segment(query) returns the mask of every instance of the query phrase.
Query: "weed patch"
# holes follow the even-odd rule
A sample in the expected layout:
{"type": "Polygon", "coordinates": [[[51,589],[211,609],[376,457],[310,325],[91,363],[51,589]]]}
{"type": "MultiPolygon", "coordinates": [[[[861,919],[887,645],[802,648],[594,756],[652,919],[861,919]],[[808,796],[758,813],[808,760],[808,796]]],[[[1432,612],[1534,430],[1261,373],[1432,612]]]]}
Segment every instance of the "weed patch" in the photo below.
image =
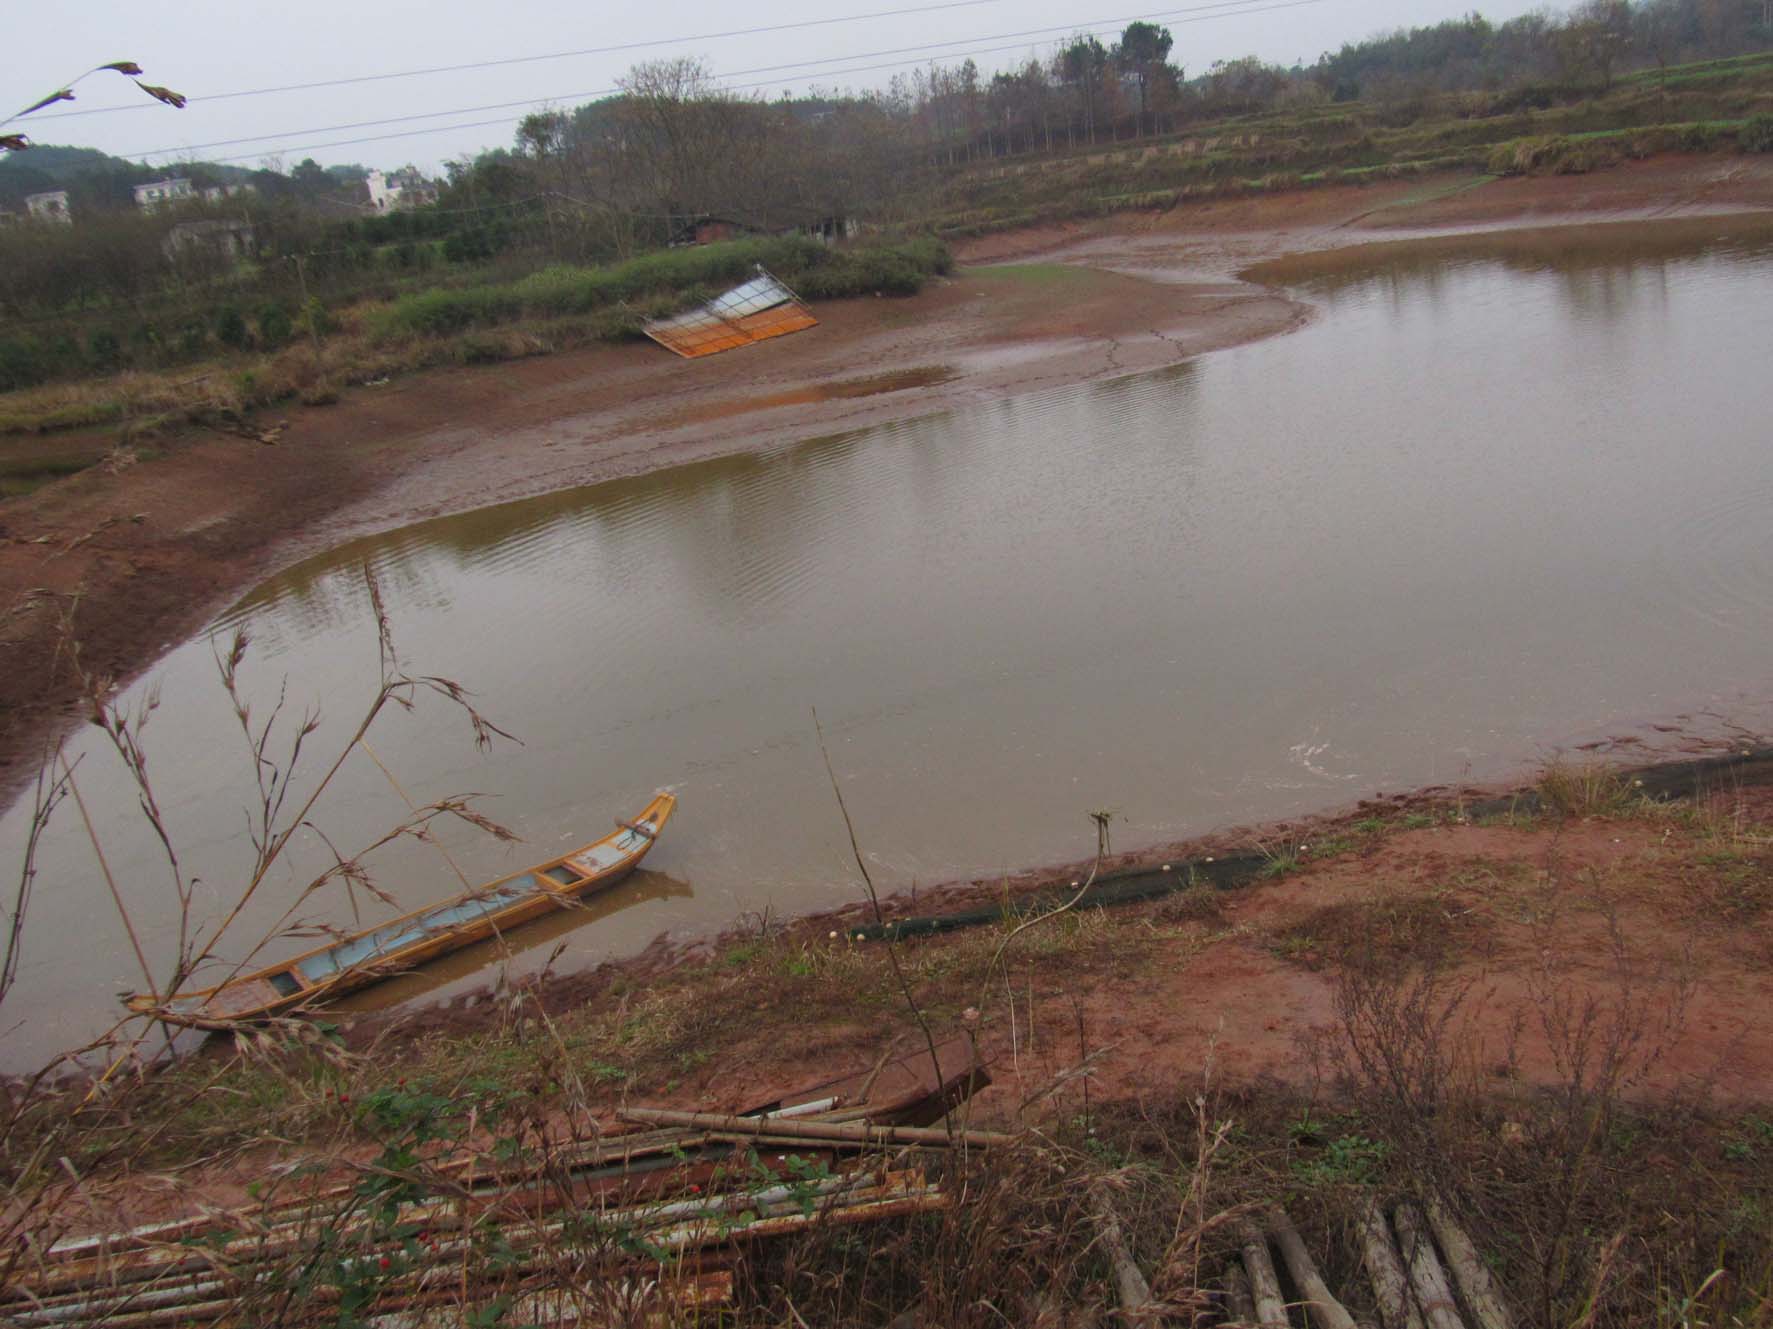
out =
{"type": "Polygon", "coordinates": [[[1423,894],[1395,894],[1319,907],[1285,929],[1274,939],[1277,954],[1310,968],[1353,967],[1368,971],[1398,972],[1414,966],[1439,964],[1481,946],[1491,932],[1488,922],[1470,903],[1446,891],[1423,894]]]}

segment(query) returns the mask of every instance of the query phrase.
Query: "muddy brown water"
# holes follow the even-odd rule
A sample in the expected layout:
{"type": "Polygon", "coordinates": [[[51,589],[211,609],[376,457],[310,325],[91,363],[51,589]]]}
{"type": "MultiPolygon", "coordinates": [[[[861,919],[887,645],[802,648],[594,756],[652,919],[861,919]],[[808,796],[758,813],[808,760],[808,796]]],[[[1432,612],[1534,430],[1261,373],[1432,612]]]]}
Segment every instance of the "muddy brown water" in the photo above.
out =
{"type": "MultiPolygon", "coordinates": [[[[746,913],[803,911],[854,899],[858,880],[814,732],[814,707],[877,884],[888,890],[1082,856],[1095,844],[1089,810],[1111,808],[1117,849],[1338,805],[1383,790],[1509,775],[1560,748],[1607,736],[1763,727],[1773,709],[1773,483],[1765,312],[1773,306],[1773,244],[1722,220],[1715,233],[1669,245],[1654,230],[1609,228],[1592,243],[1394,252],[1287,274],[1321,314],[1301,332],[1175,366],[443,519],[337,550],[273,578],[215,624],[215,641],[244,628],[253,723],[318,711],[290,802],[310,787],[376,687],[377,653],[361,568],[374,568],[407,666],[462,681],[488,716],[523,741],[477,752],[461,716],[433,699],[386,715],[370,736],[376,754],[415,801],[468,793],[525,839],[513,848],[451,826],[438,847],[403,841],[373,858],[380,886],[407,908],[592,839],[668,784],[682,805],[645,873],[594,909],[511,939],[511,970],[578,967],[637,949],[663,930],[716,930],[746,913]]],[[[193,927],[219,920],[251,860],[252,763],[219,684],[209,636],[173,650],[129,698],[159,700],[145,731],[157,793],[196,890],[193,927]]],[[[100,1030],[140,974],[72,806],[46,835],[0,1062],[17,1069],[100,1030]]],[[[374,762],[355,756],[219,950],[236,960],[290,907],[302,880],[400,820],[406,804],[374,762]]],[[[126,905],[153,963],[166,970],[180,934],[168,876],[115,764],[89,730],[70,748],[126,905]]],[[[333,888],[293,908],[308,937],[387,915],[389,905],[333,888]]],[[[459,993],[503,961],[495,945],[391,992],[459,993]]],[[[0,825],[0,862],[19,862],[27,817],[16,805],[0,825]]],[[[285,936],[260,952],[265,961],[316,943],[285,936]]]]}

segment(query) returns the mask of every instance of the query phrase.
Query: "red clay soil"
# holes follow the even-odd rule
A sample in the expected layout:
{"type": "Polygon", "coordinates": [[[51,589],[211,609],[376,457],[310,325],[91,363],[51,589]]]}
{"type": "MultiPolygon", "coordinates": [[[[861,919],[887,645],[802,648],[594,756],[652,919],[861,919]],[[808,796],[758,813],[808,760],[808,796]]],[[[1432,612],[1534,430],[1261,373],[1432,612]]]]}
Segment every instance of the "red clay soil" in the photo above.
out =
{"type": "MultiPolygon", "coordinates": [[[[482,367],[429,371],[380,387],[353,388],[332,408],[292,407],[275,446],[205,430],[158,442],[152,461],[118,449],[106,462],[25,497],[0,502],[0,794],[18,787],[78,708],[63,646],[68,613],[87,670],[126,681],[272,570],[346,539],[450,512],[1026,392],[1038,388],[1147,369],[1300,326],[1310,309],[1273,289],[1236,280],[1238,269],[1263,259],[1410,235],[1526,225],[1773,209],[1773,166],[1749,157],[1664,158],[1589,177],[1494,181],[1472,189],[1450,178],[1217,203],[995,236],[960,247],[961,273],[909,299],[861,299],[821,306],[817,329],[704,361],[680,361],[650,344],[600,348],[482,367]],[[1017,273],[990,265],[1036,256],[1044,265],[1017,273]]],[[[104,436],[57,435],[50,443],[68,453],[106,449],[104,436]]],[[[43,455],[45,439],[4,438],[0,454],[43,455]]]]}
{"type": "MultiPolygon", "coordinates": [[[[1080,1112],[1085,1102],[1164,1110],[1182,1099],[1281,1086],[1332,1111],[1340,1100],[1341,973],[1386,948],[1442,955],[1440,1003],[1459,998],[1445,1039],[1475,1089],[1565,1086],[1585,1010],[1593,1012],[1586,1072],[1593,1079],[1609,1041],[1620,1050],[1619,1093],[1763,1111],[1773,1094],[1773,785],[1745,785],[1716,796],[1695,814],[1672,811],[1474,826],[1446,802],[1398,805],[1429,825],[1371,833],[1372,809],[1283,828],[1300,854],[1298,870],[1217,896],[1215,908],[1180,895],[1083,919],[1055,952],[1034,932],[1012,944],[978,1014],[967,1012],[1000,929],[901,942],[911,958],[923,947],[973,947],[949,980],[919,990],[936,1041],[974,1040],[993,1080],[968,1109],[971,1125],[1008,1128],[1080,1112]]],[[[638,1069],[635,1083],[603,1090],[611,1130],[618,1101],[738,1112],[867,1072],[890,1055],[918,1068],[925,1037],[906,1012],[828,1013],[758,998],[746,969],[711,969],[726,988],[695,987],[701,1000],[740,1006],[749,1014],[698,1045],[696,1057],[638,1069]]],[[[246,1203],[249,1183],[288,1157],[257,1149],[142,1183],[129,1177],[104,1186],[92,1222],[114,1229],[208,1206],[246,1203]]],[[[710,960],[727,942],[672,949],[660,942],[650,953],[551,983],[534,994],[555,1015],[624,1011],[677,966],[710,960]]],[[[485,1032],[497,1019],[490,1002],[471,1000],[348,1021],[344,1036],[357,1050],[422,1048],[441,1038],[485,1032]]],[[[792,924],[790,936],[810,946],[846,946],[836,916],[792,924]]],[[[1175,846],[1179,858],[1211,846],[1175,846]]]]}
{"type": "MultiPolygon", "coordinates": [[[[1670,816],[1571,819],[1528,826],[1472,825],[1450,814],[1428,827],[1368,837],[1313,863],[1306,839],[1300,871],[1225,894],[1220,915],[1178,925],[1178,897],[1114,912],[1122,925],[1150,924],[1162,938],[1153,949],[1069,943],[1062,975],[1009,954],[1016,1016],[1001,985],[991,993],[976,1037],[997,1081],[976,1103],[980,1123],[1010,1124],[1023,1102],[1089,1055],[1096,1101],[1166,1102],[1198,1092],[1209,1078],[1222,1087],[1278,1082],[1334,1100],[1339,1038],[1338,979],[1345,959],[1393,944],[1414,954],[1444,946],[1442,998],[1463,993],[1448,1038],[1472,1082],[1556,1086],[1567,1076],[1575,1029],[1558,1023],[1591,1007],[1595,1015],[1588,1073],[1597,1072],[1601,1044],[1619,1034],[1624,1092],[1633,1097],[1681,1092],[1717,1104],[1773,1102],[1773,889],[1773,857],[1762,829],[1773,823],[1773,787],[1739,788],[1715,803],[1701,830],[1670,816]]],[[[759,1012],[754,1036],[708,1050],[713,1057],[657,1098],[733,1110],[788,1087],[812,1083],[879,1057],[890,1031],[879,1027],[809,1028],[795,1012],[759,1012]]],[[[1346,843],[1353,817],[1319,822],[1314,833],[1346,843]]],[[[448,1016],[434,1010],[409,1017],[415,1035],[448,1016]]],[[[902,943],[910,947],[956,945],[950,937],[902,943]]],[[[938,1039],[962,1032],[960,1026],[938,1023],[938,1039]]],[[[550,993],[568,1009],[581,998],[550,993]]],[[[916,1042],[909,1020],[896,1036],[916,1042]]],[[[824,921],[802,928],[816,939],[824,921]]]]}

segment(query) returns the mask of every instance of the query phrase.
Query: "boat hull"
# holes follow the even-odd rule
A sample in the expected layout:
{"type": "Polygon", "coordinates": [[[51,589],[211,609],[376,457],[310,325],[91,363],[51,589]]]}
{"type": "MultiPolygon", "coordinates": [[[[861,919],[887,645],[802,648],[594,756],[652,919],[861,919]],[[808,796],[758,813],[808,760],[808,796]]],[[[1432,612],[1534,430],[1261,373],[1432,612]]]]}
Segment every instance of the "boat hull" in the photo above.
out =
{"type": "Polygon", "coordinates": [[[572,908],[581,900],[621,881],[641,865],[675,808],[675,796],[662,791],[631,821],[621,822],[612,834],[479,888],[214,987],[162,1001],[141,993],[126,999],[130,1009],[172,1024],[198,1029],[225,1030],[247,1022],[305,1010],[386,979],[551,912],[572,908]]]}

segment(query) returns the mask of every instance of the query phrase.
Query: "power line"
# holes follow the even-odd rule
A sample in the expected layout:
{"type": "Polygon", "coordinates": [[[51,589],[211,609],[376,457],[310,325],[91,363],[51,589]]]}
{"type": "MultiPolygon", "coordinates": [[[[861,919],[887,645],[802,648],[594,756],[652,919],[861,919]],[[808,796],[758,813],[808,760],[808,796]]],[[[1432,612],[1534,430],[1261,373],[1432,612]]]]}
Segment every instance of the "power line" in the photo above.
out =
{"type": "MultiPolygon", "coordinates": [[[[1073,32],[1105,30],[1125,23],[1219,10],[1233,10],[1233,14],[1216,14],[1212,17],[1234,17],[1258,0],[1217,0],[1213,3],[1138,15],[1088,20],[1082,22],[978,36],[972,38],[893,48],[738,70],[717,77],[721,81],[757,75],[847,63],[851,61],[921,52],[934,52],[979,41],[995,41],[1073,32]]],[[[287,137],[296,137],[413,122],[461,114],[473,114],[560,102],[586,101],[616,95],[621,88],[604,89],[541,97],[288,131],[120,154],[127,158],[191,152],[287,137]]],[[[836,75],[857,71],[834,69],[825,72],[836,75]]]]}
{"type": "MultiPolygon", "coordinates": [[[[1004,0],[945,0],[934,4],[762,26],[674,38],[654,39],[567,51],[472,62],[459,64],[237,91],[190,98],[193,103],[321,89],[365,83],[509,66],[546,61],[748,36],[994,4],[1004,0]]],[[[57,113],[39,120],[112,113],[142,109],[132,104],[57,113]]]]}
{"type": "MultiPolygon", "coordinates": [[[[1113,32],[1120,24],[1155,19],[1170,19],[1175,26],[1323,4],[1330,0],[1282,0],[1278,3],[1256,4],[1249,0],[1221,0],[1212,4],[1095,21],[1087,25],[1067,24],[967,39],[991,41],[1063,33],[1096,35],[1113,32]]],[[[619,87],[599,90],[387,118],[123,154],[127,157],[174,156],[210,148],[263,141],[287,135],[293,137],[412,122],[446,116],[595,99],[617,94],[619,87]]],[[[518,123],[523,117],[503,117],[298,146],[280,145],[212,160],[226,164],[282,153],[303,152],[518,123]]],[[[842,63],[885,55],[940,51],[966,42],[945,42],[736,71],[722,79],[842,63]]],[[[828,69],[792,77],[791,81],[854,75],[921,64],[923,59],[828,69]]],[[[948,51],[943,58],[951,59],[1000,53],[1022,48],[1019,40],[1007,45],[948,51]]],[[[744,84],[726,84],[726,91],[750,91],[774,86],[780,80],[770,79],[744,84]]]]}

